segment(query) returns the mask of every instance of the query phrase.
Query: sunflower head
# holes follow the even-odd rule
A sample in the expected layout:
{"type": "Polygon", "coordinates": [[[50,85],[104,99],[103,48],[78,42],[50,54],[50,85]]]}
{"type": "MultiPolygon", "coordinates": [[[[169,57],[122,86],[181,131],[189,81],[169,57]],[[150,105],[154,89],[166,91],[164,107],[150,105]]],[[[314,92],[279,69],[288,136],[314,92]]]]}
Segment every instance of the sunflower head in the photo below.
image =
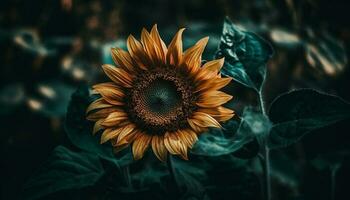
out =
{"type": "Polygon", "coordinates": [[[228,84],[232,79],[221,77],[220,72],[224,59],[213,60],[202,64],[201,56],[208,41],[208,37],[201,39],[193,46],[183,52],[182,45],[182,35],[184,28],[178,31],[167,47],[159,35],[156,24],[149,33],[146,29],[142,30],[140,42],[130,35],[127,40],[128,52],[116,47],[112,49],[112,56],[117,67],[110,65],[103,65],[102,68],[111,81],[94,85],[92,90],[102,96],[87,107],[87,119],[95,122],[93,133],[103,130],[101,138],[101,144],[110,141],[117,152],[131,143],[134,159],[141,159],[147,147],[151,146],[154,153],[160,160],[165,161],[168,153],[181,156],[183,159],[187,159],[187,152],[197,140],[197,136],[211,127],[221,128],[220,123],[233,117],[234,112],[222,106],[233,97],[219,90],[228,84]]]}

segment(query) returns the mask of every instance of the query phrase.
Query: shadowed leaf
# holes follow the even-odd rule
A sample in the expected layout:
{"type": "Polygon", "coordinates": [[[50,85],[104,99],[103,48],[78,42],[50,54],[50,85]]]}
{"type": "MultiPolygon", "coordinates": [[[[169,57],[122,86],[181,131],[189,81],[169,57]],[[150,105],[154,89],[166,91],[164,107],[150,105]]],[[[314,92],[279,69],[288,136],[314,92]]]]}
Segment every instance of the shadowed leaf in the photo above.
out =
{"type": "Polygon", "coordinates": [[[104,171],[99,159],[96,155],[85,153],[81,153],[73,152],[62,146],[58,146],[53,152],[41,169],[30,179],[24,187],[24,191],[23,195],[25,199],[38,199],[46,196],[50,194],[65,190],[74,189],[79,189],[94,185],[99,179],[103,175],[104,171]]]}
{"type": "Polygon", "coordinates": [[[313,130],[330,125],[336,122],[350,117],[350,104],[347,102],[336,96],[321,93],[312,89],[300,89],[282,95],[275,99],[271,106],[269,114],[270,120],[274,123],[268,139],[268,145],[272,148],[285,147],[299,140],[303,136],[313,130]]]}
{"type": "Polygon", "coordinates": [[[233,77],[234,80],[248,87],[255,89],[256,91],[260,91],[264,81],[266,73],[266,64],[268,60],[273,54],[273,50],[269,43],[257,35],[251,32],[244,31],[240,29],[230,21],[230,19],[226,18],[224,24],[223,31],[219,48],[216,57],[220,58],[225,56],[225,62],[221,72],[223,74],[226,76],[233,77]]]}

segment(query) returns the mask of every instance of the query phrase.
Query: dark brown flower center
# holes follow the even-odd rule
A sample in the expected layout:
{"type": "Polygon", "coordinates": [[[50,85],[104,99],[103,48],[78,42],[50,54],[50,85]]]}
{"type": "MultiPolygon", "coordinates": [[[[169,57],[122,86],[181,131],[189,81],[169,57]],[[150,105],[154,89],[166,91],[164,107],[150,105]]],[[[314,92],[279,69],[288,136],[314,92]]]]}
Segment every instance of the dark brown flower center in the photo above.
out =
{"type": "Polygon", "coordinates": [[[194,88],[190,79],[182,72],[174,68],[161,67],[163,68],[156,68],[139,75],[133,82],[133,88],[127,91],[127,110],[130,120],[146,132],[150,134],[163,134],[167,131],[173,131],[187,127],[187,118],[190,117],[196,108],[195,104],[197,97],[194,92],[194,88]]]}

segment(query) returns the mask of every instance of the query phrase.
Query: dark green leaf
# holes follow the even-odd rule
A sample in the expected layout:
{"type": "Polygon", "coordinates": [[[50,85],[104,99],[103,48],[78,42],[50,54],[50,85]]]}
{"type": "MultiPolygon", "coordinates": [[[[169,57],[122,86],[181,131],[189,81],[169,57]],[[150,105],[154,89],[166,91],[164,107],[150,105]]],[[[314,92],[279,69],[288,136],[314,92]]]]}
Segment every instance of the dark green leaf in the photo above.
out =
{"type": "Polygon", "coordinates": [[[254,139],[252,133],[251,135],[250,127],[245,124],[247,123],[241,123],[237,131],[238,122],[234,120],[231,120],[224,124],[224,129],[219,129],[215,128],[211,129],[206,133],[201,135],[199,139],[191,150],[191,153],[198,155],[211,156],[217,156],[229,154],[237,151],[245,145],[254,139]]]}
{"type": "Polygon", "coordinates": [[[88,106],[94,99],[90,96],[88,86],[81,86],[72,96],[72,98],[68,108],[65,124],[65,129],[67,133],[69,138],[74,145],[86,151],[98,154],[100,156],[106,159],[113,160],[114,156],[112,147],[109,143],[105,144],[100,144],[100,134],[92,135],[92,127],[93,123],[89,122],[86,118],[86,109],[88,106]]]}
{"type": "Polygon", "coordinates": [[[236,81],[248,87],[255,89],[256,91],[260,91],[264,81],[266,73],[266,64],[268,60],[273,54],[273,50],[269,43],[257,35],[251,32],[245,31],[240,29],[230,21],[230,19],[226,18],[224,24],[223,31],[219,48],[216,57],[225,57],[225,63],[221,71],[225,75],[231,77],[236,81]]]}
{"type": "Polygon", "coordinates": [[[74,189],[79,189],[90,186],[94,185],[99,179],[103,175],[104,171],[99,159],[98,156],[82,152],[81,153],[73,152],[66,148],[62,146],[58,146],[53,152],[41,169],[28,181],[24,188],[24,192],[23,194],[26,199],[36,199],[41,198],[53,193],[65,190],[74,189]]]}
{"type": "MultiPolygon", "coordinates": [[[[262,114],[255,112],[250,107],[245,109],[242,116],[240,124],[235,120],[230,120],[223,125],[223,129],[219,129],[215,128],[211,129],[206,133],[201,135],[191,151],[191,153],[198,155],[211,156],[219,156],[237,152],[245,148],[251,147],[255,150],[256,145],[253,144],[249,145],[248,144],[255,141],[256,136],[258,139],[261,135],[265,135],[270,129],[271,125],[267,118],[262,115],[262,114]]],[[[250,154],[254,152],[248,152],[252,149],[244,149],[250,154]]]]}
{"type": "Polygon", "coordinates": [[[310,89],[300,89],[282,95],[275,99],[271,106],[269,114],[271,120],[274,124],[270,133],[268,143],[271,148],[285,147],[299,140],[304,135],[313,130],[332,124],[336,122],[350,117],[350,107],[349,103],[336,96],[326,94],[310,89]]]}

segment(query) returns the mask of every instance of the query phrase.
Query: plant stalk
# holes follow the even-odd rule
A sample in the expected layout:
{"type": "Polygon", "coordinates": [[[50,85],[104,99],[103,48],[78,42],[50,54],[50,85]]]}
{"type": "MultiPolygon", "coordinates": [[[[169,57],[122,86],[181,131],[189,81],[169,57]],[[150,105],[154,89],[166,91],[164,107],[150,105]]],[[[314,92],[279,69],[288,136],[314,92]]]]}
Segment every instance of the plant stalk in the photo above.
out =
{"type": "MultiPolygon", "coordinates": [[[[265,186],[265,192],[266,200],[271,200],[271,184],[270,165],[270,150],[267,143],[267,138],[264,138],[263,146],[264,156],[264,165],[263,170],[264,168],[265,186]]],[[[264,103],[263,96],[261,91],[259,91],[258,96],[259,94],[259,99],[260,107],[262,114],[266,116],[265,106],[264,103]]]]}
{"type": "Polygon", "coordinates": [[[337,172],[340,167],[340,164],[336,164],[336,165],[331,167],[331,200],[335,200],[335,196],[336,192],[335,194],[336,186],[336,176],[337,172]]]}

